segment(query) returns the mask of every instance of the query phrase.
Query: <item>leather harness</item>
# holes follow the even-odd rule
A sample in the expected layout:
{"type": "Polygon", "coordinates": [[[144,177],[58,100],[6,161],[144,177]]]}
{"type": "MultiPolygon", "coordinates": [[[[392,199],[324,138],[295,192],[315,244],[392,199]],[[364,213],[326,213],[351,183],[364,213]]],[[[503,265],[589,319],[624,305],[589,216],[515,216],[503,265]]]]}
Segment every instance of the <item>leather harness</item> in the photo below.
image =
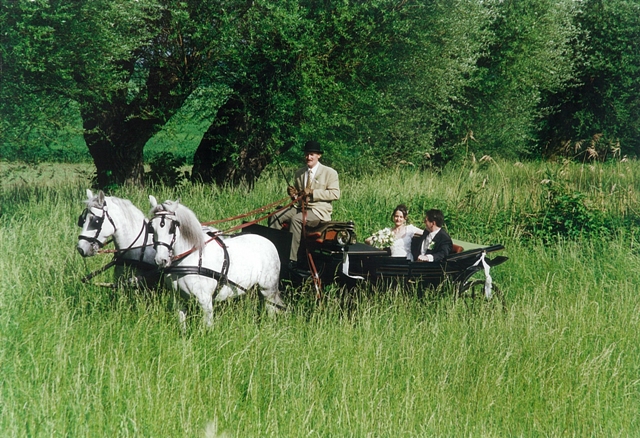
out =
{"type": "MultiPolygon", "coordinates": [[[[148,238],[148,232],[147,221],[144,219],[141,229],[137,236],[132,242],[130,246],[122,250],[117,250],[114,254],[113,259],[103,267],[84,276],[81,281],[85,283],[99,274],[107,270],[113,266],[121,266],[130,267],[145,271],[145,275],[150,275],[158,271],[157,267],[153,264],[144,261],[145,249],[151,245],[147,244],[148,238]],[[126,254],[139,249],[140,253],[137,259],[133,258],[125,258],[126,254]],[[144,232],[144,240],[142,245],[137,247],[132,246],[144,232]]],[[[85,240],[101,248],[105,245],[98,239],[106,216],[116,232],[117,228],[106,207],[106,199],[102,207],[103,215],[99,217],[91,218],[91,221],[96,229],[94,236],[90,237],[79,235],[79,240],[85,240]]],[[[80,215],[78,219],[78,225],[82,227],[90,212],[90,208],[86,208],[80,215]]]]}
{"type": "MultiPolygon", "coordinates": [[[[199,250],[198,266],[176,266],[173,263],[179,262],[195,251],[195,247],[177,256],[172,257],[172,265],[166,268],[159,269],[166,274],[187,275],[199,275],[214,279],[218,282],[213,293],[214,300],[222,287],[227,285],[245,292],[247,289],[228,278],[228,274],[230,261],[227,247],[220,237],[220,231],[210,234],[211,238],[205,242],[205,246],[213,240],[222,248],[224,257],[221,272],[211,269],[202,266],[202,250],[199,250]]],[[[178,220],[168,217],[173,214],[165,211],[156,213],[156,216],[161,215],[164,224],[165,218],[172,221],[170,232],[173,236],[170,244],[162,242],[154,242],[154,247],[161,245],[165,246],[172,252],[176,237],[176,231],[180,224],[178,220]]]]}

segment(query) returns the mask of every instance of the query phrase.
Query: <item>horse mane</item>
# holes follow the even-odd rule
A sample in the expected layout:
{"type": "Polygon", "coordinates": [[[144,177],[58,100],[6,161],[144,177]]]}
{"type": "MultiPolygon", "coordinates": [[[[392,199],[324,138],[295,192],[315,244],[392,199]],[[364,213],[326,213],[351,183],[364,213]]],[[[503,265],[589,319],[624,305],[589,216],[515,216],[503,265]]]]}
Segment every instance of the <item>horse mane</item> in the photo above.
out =
{"type": "MultiPolygon", "coordinates": [[[[130,223],[134,223],[144,219],[144,215],[130,200],[114,197],[105,197],[108,209],[111,204],[117,206],[122,212],[125,217],[125,220],[130,223]]],[[[103,205],[98,195],[85,201],[87,208],[96,208],[101,209],[103,205]]]]}
{"type": "Polygon", "coordinates": [[[166,201],[163,203],[158,205],[151,210],[150,214],[154,215],[159,212],[169,212],[173,213],[180,224],[180,229],[181,237],[185,239],[187,243],[199,250],[204,249],[206,243],[204,234],[200,223],[194,212],[177,201],[166,201]]]}
{"type": "Polygon", "coordinates": [[[129,223],[133,223],[138,222],[145,219],[144,213],[135,206],[130,200],[114,197],[109,198],[110,203],[117,205],[123,213],[129,223]]]}

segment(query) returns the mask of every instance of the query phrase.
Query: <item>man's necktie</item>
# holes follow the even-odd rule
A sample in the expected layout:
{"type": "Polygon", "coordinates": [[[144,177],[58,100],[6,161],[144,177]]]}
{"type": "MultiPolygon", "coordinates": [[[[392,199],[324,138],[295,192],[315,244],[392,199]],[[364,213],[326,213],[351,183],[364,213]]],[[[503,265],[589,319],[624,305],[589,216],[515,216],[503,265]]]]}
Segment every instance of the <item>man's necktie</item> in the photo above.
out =
{"type": "Polygon", "coordinates": [[[312,170],[310,169],[308,169],[307,175],[306,188],[311,188],[312,176],[312,170]]]}

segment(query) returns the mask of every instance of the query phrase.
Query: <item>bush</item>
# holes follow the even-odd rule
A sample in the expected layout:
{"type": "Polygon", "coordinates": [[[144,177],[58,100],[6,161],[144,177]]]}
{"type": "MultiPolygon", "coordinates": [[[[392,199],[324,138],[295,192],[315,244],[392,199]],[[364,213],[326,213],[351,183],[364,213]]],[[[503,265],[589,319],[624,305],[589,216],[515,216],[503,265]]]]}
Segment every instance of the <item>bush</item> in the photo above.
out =
{"type": "Polygon", "coordinates": [[[559,237],[574,239],[582,237],[598,237],[608,231],[603,215],[588,205],[586,201],[587,196],[579,191],[573,190],[558,183],[550,181],[545,185],[547,189],[543,204],[546,208],[534,215],[529,227],[532,235],[547,240],[559,237]]]}
{"type": "Polygon", "coordinates": [[[161,184],[172,187],[180,186],[189,180],[190,176],[189,172],[180,169],[187,163],[185,157],[179,157],[170,152],[160,152],[152,158],[150,162],[150,171],[145,174],[147,181],[152,183],[161,184]]]}

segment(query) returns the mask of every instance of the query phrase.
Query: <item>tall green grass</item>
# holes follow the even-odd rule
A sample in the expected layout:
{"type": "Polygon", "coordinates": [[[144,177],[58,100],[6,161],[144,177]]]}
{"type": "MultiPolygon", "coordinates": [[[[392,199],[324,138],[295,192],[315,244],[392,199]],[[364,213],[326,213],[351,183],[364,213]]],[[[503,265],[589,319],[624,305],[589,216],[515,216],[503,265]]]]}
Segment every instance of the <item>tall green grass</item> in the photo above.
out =
{"type": "MultiPolygon", "coordinates": [[[[108,256],[85,260],[74,252],[78,230],[75,225],[87,184],[82,175],[65,182],[29,184],[16,180],[3,183],[0,223],[0,436],[603,436],[635,436],[640,434],[640,294],[640,260],[635,223],[606,236],[589,236],[576,240],[558,238],[546,243],[526,236],[523,216],[544,210],[545,188],[541,181],[552,177],[587,195],[590,208],[607,218],[632,217],[638,210],[638,164],[634,162],[589,166],[537,163],[471,162],[436,173],[390,170],[376,178],[341,173],[342,199],[335,204],[335,220],[354,220],[361,238],[389,223],[390,210],[400,201],[409,204],[414,223],[420,224],[424,208],[438,207],[446,211],[450,233],[462,240],[504,244],[510,260],[491,271],[495,281],[506,294],[506,309],[484,302],[470,303],[454,300],[446,287],[419,300],[413,290],[375,288],[356,292],[345,302],[342,290],[330,286],[322,303],[316,303],[310,290],[284,290],[290,311],[272,320],[259,312],[255,295],[217,306],[213,330],[202,328],[196,306],[186,334],[180,333],[170,295],[115,292],[79,282],[83,274],[107,262],[108,256]]],[[[223,219],[284,197],[284,184],[276,174],[262,178],[255,187],[219,188],[208,186],[121,188],[116,195],[128,198],[146,212],[150,193],[161,199],[179,198],[203,220],[223,219]]]]}

